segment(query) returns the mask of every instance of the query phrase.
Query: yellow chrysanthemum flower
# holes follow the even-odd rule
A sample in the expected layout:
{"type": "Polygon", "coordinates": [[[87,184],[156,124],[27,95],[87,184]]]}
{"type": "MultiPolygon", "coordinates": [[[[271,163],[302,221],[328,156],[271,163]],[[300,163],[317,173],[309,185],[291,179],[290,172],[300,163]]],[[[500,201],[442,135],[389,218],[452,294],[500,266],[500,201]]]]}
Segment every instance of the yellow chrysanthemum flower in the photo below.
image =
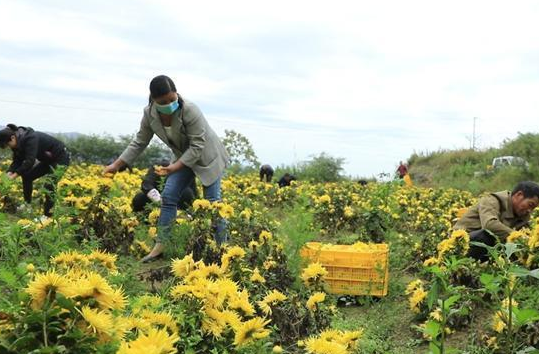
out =
{"type": "Polygon", "coordinates": [[[441,322],[443,318],[442,317],[442,312],[440,308],[436,308],[435,310],[431,311],[430,315],[428,316],[435,320],[439,322],[441,322]]]}
{"type": "Polygon", "coordinates": [[[301,277],[304,282],[306,285],[310,285],[320,280],[323,280],[328,273],[326,269],[319,263],[311,263],[310,265],[303,270],[301,277]]]}
{"type": "Polygon", "coordinates": [[[312,295],[309,298],[306,304],[307,308],[312,311],[315,311],[317,308],[317,304],[325,301],[326,295],[324,292],[317,292],[312,295]]]}
{"type": "Polygon", "coordinates": [[[261,231],[261,232],[259,235],[259,242],[262,243],[266,243],[272,239],[273,237],[272,233],[268,231],[264,230],[265,231],[261,231]]]}
{"type": "Polygon", "coordinates": [[[440,260],[438,258],[434,257],[431,257],[429,258],[423,262],[423,265],[427,267],[434,265],[439,264],[440,260]]]}
{"type": "Polygon", "coordinates": [[[415,312],[418,313],[420,312],[419,306],[423,301],[426,298],[427,294],[422,287],[419,287],[411,294],[409,299],[410,309],[415,312]]]}
{"type": "Polygon", "coordinates": [[[343,210],[343,211],[345,218],[350,218],[354,216],[354,211],[352,207],[348,206],[346,206],[343,210]]]}
{"type": "Polygon", "coordinates": [[[51,259],[51,263],[65,267],[75,267],[82,268],[88,266],[90,261],[87,256],[76,251],[65,251],[61,252],[51,259]]]}
{"type": "Polygon", "coordinates": [[[234,298],[229,301],[228,307],[235,310],[240,311],[245,316],[250,316],[254,315],[255,311],[254,307],[253,307],[249,301],[249,294],[246,289],[241,292],[234,298]]]}
{"type": "Polygon", "coordinates": [[[132,308],[133,313],[137,314],[138,313],[145,309],[156,309],[161,304],[162,300],[163,299],[159,296],[155,295],[142,295],[134,301],[132,308]]]}
{"type": "Polygon", "coordinates": [[[140,315],[144,319],[152,325],[157,325],[163,327],[167,329],[173,333],[178,333],[178,327],[176,322],[174,318],[170,313],[162,312],[155,312],[148,310],[143,310],[140,315]]]}
{"type": "Polygon", "coordinates": [[[28,263],[30,264],[27,264],[26,269],[28,273],[33,273],[35,271],[35,267],[32,263],[28,263]]]}
{"type": "Polygon", "coordinates": [[[244,257],[246,253],[244,249],[238,246],[234,246],[230,248],[229,248],[225,254],[223,255],[221,259],[222,263],[227,265],[227,266],[224,266],[225,269],[228,265],[231,260],[240,259],[244,257]]]}
{"type": "Polygon", "coordinates": [[[272,350],[272,353],[276,353],[278,354],[283,353],[283,348],[281,346],[277,345],[275,345],[272,350]]]}
{"type": "Polygon", "coordinates": [[[506,240],[507,243],[516,243],[514,242],[520,239],[524,239],[528,237],[528,236],[524,231],[520,230],[515,230],[509,234],[506,240]]]}
{"type": "Polygon", "coordinates": [[[234,210],[232,206],[228,204],[224,203],[220,203],[219,206],[219,214],[222,218],[227,219],[231,218],[234,214],[234,210]]]}
{"type": "Polygon", "coordinates": [[[93,333],[109,335],[113,327],[113,323],[114,323],[112,315],[103,311],[100,311],[96,309],[93,309],[88,306],[84,306],[81,310],[81,314],[83,318],[88,324],[88,328],[92,329],[93,333]]]}
{"type": "Polygon", "coordinates": [[[413,293],[417,288],[422,287],[423,281],[420,279],[416,279],[408,284],[405,292],[407,295],[413,293]]]}
{"type": "Polygon", "coordinates": [[[325,194],[318,198],[318,202],[321,203],[329,203],[327,204],[331,203],[331,197],[329,195],[325,194]]]}
{"type": "Polygon", "coordinates": [[[27,285],[26,292],[32,297],[32,307],[36,309],[40,308],[49,294],[59,293],[69,298],[72,285],[68,278],[58,274],[54,271],[50,271],[46,273],[38,273],[32,281],[27,285]]]}
{"type": "Polygon", "coordinates": [[[147,333],[139,332],[138,338],[130,342],[122,342],[118,351],[117,354],[172,354],[178,352],[174,345],[180,338],[175,334],[169,334],[164,330],[159,330],[152,328],[147,333]]]}
{"type": "Polygon", "coordinates": [[[320,338],[312,338],[305,341],[305,346],[308,353],[317,354],[347,354],[348,352],[346,346],[336,342],[330,342],[320,338]]]}
{"type": "Polygon", "coordinates": [[[193,270],[195,266],[195,263],[193,259],[192,254],[188,254],[190,255],[186,255],[183,259],[176,259],[172,261],[172,270],[175,276],[179,278],[183,278],[193,270]]]}
{"type": "Polygon", "coordinates": [[[261,275],[258,269],[259,268],[255,268],[252,275],[251,274],[250,280],[254,282],[264,283],[266,282],[265,278],[261,275]]]}
{"type": "Polygon", "coordinates": [[[211,203],[209,200],[203,199],[197,199],[193,201],[193,209],[196,211],[200,209],[210,209],[211,207],[211,203]]]}
{"type": "Polygon", "coordinates": [[[270,330],[264,328],[271,320],[265,320],[259,317],[257,317],[252,319],[245,322],[240,323],[233,327],[235,334],[234,346],[240,347],[251,342],[260,339],[265,338],[270,335],[270,330]]]}
{"type": "Polygon", "coordinates": [[[286,300],[287,298],[288,297],[279,291],[274,289],[265,296],[263,300],[259,301],[258,303],[260,307],[265,314],[270,314],[272,313],[271,306],[273,306],[277,304],[286,300]]]}
{"type": "Polygon", "coordinates": [[[117,259],[117,255],[98,250],[93,250],[87,257],[88,260],[92,262],[100,263],[106,268],[111,271],[115,272],[117,269],[115,263],[117,259]]]}

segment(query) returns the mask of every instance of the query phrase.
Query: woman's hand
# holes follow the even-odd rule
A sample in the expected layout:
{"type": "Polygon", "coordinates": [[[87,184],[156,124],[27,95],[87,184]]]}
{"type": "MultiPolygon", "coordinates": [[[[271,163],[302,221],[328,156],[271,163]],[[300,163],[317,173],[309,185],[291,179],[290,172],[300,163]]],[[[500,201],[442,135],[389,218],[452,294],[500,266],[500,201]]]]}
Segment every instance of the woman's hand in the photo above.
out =
{"type": "Polygon", "coordinates": [[[161,166],[155,166],[154,168],[157,175],[162,176],[166,176],[179,170],[184,166],[182,162],[179,160],[176,162],[165,167],[161,166]]]}
{"type": "Polygon", "coordinates": [[[9,177],[12,181],[13,180],[18,177],[18,174],[15,172],[7,172],[8,179],[9,177]]]}
{"type": "Polygon", "coordinates": [[[119,159],[117,159],[111,164],[107,166],[103,169],[103,175],[112,174],[116,172],[122,167],[125,165],[125,162],[119,159]]]}

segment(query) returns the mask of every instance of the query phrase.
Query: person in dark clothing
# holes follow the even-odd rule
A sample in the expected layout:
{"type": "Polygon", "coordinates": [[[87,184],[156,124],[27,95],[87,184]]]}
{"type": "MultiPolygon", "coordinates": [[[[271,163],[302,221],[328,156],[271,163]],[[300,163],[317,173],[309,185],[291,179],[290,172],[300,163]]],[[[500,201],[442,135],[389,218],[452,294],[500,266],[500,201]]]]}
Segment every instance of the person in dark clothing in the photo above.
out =
{"type": "Polygon", "coordinates": [[[359,181],[358,179],[358,183],[362,186],[366,186],[368,183],[368,181],[364,179],[360,179],[359,181]]]}
{"type": "Polygon", "coordinates": [[[288,173],[285,173],[280,179],[278,182],[279,187],[283,187],[290,186],[292,181],[298,180],[296,178],[296,177],[288,173]]]}
{"type": "MultiPolygon", "coordinates": [[[[148,170],[141,184],[141,192],[135,195],[132,201],[132,207],[134,212],[142,212],[146,211],[146,205],[152,202],[159,203],[161,202],[161,198],[160,191],[162,191],[165,181],[165,177],[157,174],[153,165],[148,170]]],[[[193,179],[190,185],[183,190],[178,203],[178,209],[185,210],[191,206],[193,201],[197,196],[197,192],[195,179],[193,179]]],[[[164,167],[169,165],[169,161],[162,161],[157,165],[164,167]]]]}
{"type": "Polygon", "coordinates": [[[400,161],[398,166],[397,171],[398,174],[400,179],[403,179],[406,174],[408,173],[408,169],[406,165],[401,161],[400,161]]]}
{"type": "Polygon", "coordinates": [[[265,164],[261,166],[260,171],[260,181],[264,181],[264,180],[269,183],[271,182],[274,172],[273,168],[269,165],[267,164],[265,164]]]}
{"type": "Polygon", "coordinates": [[[70,158],[63,142],[47,134],[32,129],[28,127],[18,127],[13,124],[8,124],[6,128],[0,130],[0,147],[4,148],[9,147],[13,152],[13,156],[12,163],[8,169],[7,175],[11,179],[15,179],[20,176],[22,178],[24,199],[26,203],[30,204],[32,200],[33,182],[37,179],[45,175],[49,175],[44,186],[46,190],[44,208],[44,216],[52,216],[52,209],[54,205],[54,196],[56,185],[63,172],[58,173],[56,170],[65,171],[65,167],[69,166],[70,158]]]}

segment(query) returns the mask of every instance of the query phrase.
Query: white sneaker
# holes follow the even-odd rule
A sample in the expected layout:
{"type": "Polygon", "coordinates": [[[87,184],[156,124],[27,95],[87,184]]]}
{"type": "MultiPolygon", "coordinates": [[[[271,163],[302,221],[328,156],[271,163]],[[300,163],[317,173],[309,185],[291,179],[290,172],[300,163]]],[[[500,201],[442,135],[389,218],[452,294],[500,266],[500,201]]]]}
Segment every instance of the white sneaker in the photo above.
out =
{"type": "Polygon", "coordinates": [[[161,202],[161,196],[158,190],[156,189],[151,189],[147,194],[147,196],[152,202],[159,203],[161,202]]]}
{"type": "Polygon", "coordinates": [[[45,222],[50,218],[44,215],[42,215],[42,216],[34,218],[33,220],[34,222],[43,224],[45,222]]]}
{"type": "Polygon", "coordinates": [[[31,204],[27,203],[20,204],[22,205],[17,206],[17,212],[22,213],[30,213],[32,212],[32,208],[31,204]]]}

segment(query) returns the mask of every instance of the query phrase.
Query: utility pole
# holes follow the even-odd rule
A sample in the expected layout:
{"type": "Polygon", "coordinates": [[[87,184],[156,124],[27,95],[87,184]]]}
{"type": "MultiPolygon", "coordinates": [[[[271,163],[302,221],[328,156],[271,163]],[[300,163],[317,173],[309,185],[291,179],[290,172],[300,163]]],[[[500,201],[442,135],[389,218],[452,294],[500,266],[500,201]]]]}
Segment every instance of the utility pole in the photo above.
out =
{"type": "Polygon", "coordinates": [[[476,123],[477,117],[474,117],[473,120],[473,127],[472,144],[472,150],[475,150],[476,148],[476,123]]]}

